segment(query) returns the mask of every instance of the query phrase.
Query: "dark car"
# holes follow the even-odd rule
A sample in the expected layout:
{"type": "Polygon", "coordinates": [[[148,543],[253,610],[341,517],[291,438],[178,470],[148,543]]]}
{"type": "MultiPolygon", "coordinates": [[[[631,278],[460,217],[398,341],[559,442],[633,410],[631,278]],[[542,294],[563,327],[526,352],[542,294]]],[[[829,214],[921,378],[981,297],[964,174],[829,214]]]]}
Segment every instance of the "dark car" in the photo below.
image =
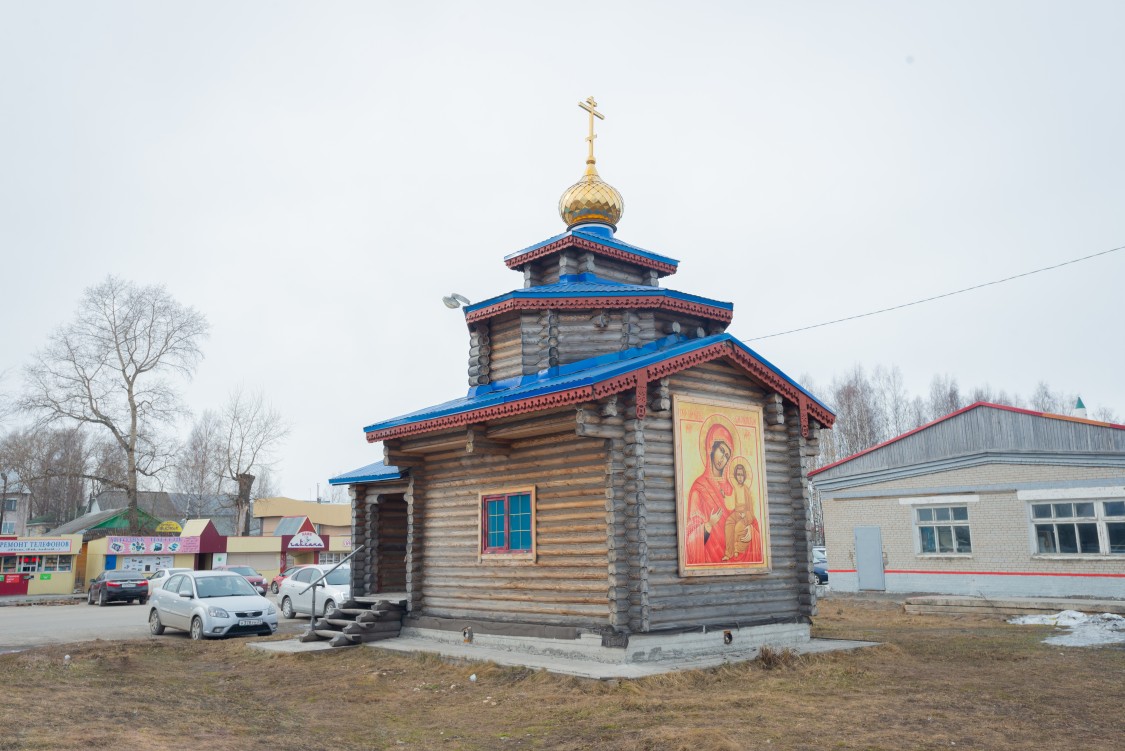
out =
{"type": "Polygon", "coordinates": [[[89,585],[87,602],[91,605],[96,603],[101,606],[114,601],[124,601],[130,603],[136,601],[143,605],[146,603],[149,595],[148,582],[145,574],[141,572],[118,570],[108,570],[98,575],[89,585]]]}
{"type": "Polygon", "coordinates": [[[816,579],[816,584],[828,584],[827,558],[823,548],[813,548],[813,574],[816,579]]]}
{"type": "Polygon", "coordinates": [[[263,595],[266,590],[266,582],[263,576],[249,566],[243,565],[220,565],[212,567],[214,571],[226,571],[236,573],[244,577],[263,595]]]}

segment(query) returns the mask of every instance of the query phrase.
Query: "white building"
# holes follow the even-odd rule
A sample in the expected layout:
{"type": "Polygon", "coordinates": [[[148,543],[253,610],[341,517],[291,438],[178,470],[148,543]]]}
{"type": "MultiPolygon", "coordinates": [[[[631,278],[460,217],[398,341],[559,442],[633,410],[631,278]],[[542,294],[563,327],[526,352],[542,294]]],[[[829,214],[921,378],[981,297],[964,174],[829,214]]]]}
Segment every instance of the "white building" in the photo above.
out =
{"type": "Polygon", "coordinates": [[[810,480],[821,493],[831,586],[838,591],[878,590],[988,596],[1029,596],[1125,598],[1125,426],[978,402],[920,428],[810,473],[810,480]]]}

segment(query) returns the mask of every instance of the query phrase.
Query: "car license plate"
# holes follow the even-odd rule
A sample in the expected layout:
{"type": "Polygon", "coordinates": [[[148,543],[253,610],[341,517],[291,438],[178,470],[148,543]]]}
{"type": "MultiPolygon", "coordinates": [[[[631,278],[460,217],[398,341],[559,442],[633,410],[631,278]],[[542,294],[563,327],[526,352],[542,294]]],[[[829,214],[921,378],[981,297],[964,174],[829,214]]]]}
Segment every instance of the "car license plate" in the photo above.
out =
{"type": "Polygon", "coordinates": [[[239,621],[239,626],[251,626],[262,625],[263,621],[260,619],[243,619],[239,621]]]}

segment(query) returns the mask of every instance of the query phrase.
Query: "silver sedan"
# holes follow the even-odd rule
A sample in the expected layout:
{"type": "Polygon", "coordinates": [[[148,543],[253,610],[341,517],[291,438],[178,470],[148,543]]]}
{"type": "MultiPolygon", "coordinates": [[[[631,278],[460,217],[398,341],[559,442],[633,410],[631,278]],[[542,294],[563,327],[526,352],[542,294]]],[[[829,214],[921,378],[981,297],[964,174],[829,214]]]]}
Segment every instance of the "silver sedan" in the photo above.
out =
{"type": "Polygon", "coordinates": [[[149,627],[152,634],[161,635],[168,627],[187,630],[193,640],[241,635],[272,635],[278,628],[277,611],[272,602],[257,593],[252,585],[242,575],[221,571],[192,571],[173,575],[149,599],[149,627]]]}
{"type": "MultiPolygon", "coordinates": [[[[281,582],[277,597],[286,618],[294,618],[299,614],[309,614],[313,608],[313,592],[310,588],[310,584],[322,578],[334,566],[326,564],[304,566],[297,573],[281,582]]],[[[351,569],[347,566],[334,569],[317,586],[315,592],[316,602],[315,615],[319,616],[351,600],[350,587],[351,569]]]]}

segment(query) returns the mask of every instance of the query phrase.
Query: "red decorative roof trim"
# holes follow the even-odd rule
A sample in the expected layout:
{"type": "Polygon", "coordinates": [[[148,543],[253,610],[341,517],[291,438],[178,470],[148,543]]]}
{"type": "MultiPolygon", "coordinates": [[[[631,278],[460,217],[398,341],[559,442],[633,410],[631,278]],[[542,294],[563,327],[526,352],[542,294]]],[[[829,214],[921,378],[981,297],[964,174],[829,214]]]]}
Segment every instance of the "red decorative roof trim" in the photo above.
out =
{"type": "Polygon", "coordinates": [[[800,408],[802,436],[808,437],[810,416],[826,427],[832,427],[834,416],[793,384],[778,375],[755,358],[729,342],[722,342],[594,384],[554,393],[370,432],[365,435],[368,442],[399,438],[484,422],[490,420],[592,401],[632,389],[637,389],[637,417],[643,418],[647,410],[647,384],[706,362],[722,358],[730,358],[756,379],[764,383],[800,408]]]}
{"type": "Polygon", "coordinates": [[[515,269],[530,262],[571,247],[582,249],[596,254],[653,269],[664,275],[670,275],[675,273],[678,268],[674,265],[654,260],[628,251],[607,246],[582,238],[569,236],[521,255],[515,256],[505,261],[506,265],[511,269],[515,269]]]}
{"type": "Polygon", "coordinates": [[[488,307],[479,309],[466,315],[467,325],[502,314],[517,311],[551,309],[569,310],[578,309],[655,309],[673,311],[730,324],[734,311],[670,297],[641,295],[624,297],[606,297],[540,298],[522,297],[509,299],[488,307]]]}

